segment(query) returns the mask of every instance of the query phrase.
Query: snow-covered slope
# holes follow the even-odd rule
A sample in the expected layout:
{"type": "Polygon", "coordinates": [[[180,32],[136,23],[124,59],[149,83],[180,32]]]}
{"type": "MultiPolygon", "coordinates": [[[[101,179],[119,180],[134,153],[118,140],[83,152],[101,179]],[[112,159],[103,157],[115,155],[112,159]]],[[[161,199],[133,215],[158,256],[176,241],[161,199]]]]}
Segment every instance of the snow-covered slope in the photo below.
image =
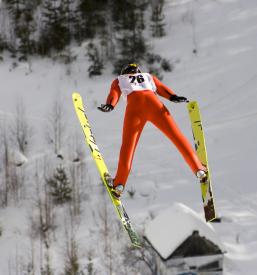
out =
{"type": "MultiPolygon", "coordinates": [[[[202,113],[210,166],[212,171],[214,192],[219,216],[223,217],[223,223],[213,225],[227,251],[224,274],[256,274],[257,260],[257,203],[256,170],[257,152],[256,148],[257,132],[256,90],[257,84],[257,0],[182,0],[168,0],[166,4],[167,37],[151,41],[156,52],[160,52],[174,63],[174,72],[165,75],[163,82],[174,89],[177,94],[186,96],[190,99],[199,101],[202,113]]],[[[48,60],[32,60],[32,73],[24,64],[12,70],[12,61],[7,58],[0,65],[1,94],[0,107],[0,114],[9,124],[15,111],[15,99],[22,96],[30,120],[34,127],[34,139],[38,151],[44,147],[41,143],[47,113],[50,109],[53,100],[57,97],[61,98],[66,111],[67,124],[70,133],[76,132],[83,139],[72,107],[71,94],[74,90],[79,91],[85,99],[89,119],[93,125],[95,136],[111,172],[115,173],[120,146],[123,114],[126,103],[121,100],[115,111],[109,114],[100,113],[95,107],[104,102],[113,76],[107,72],[104,76],[91,79],[86,78],[87,63],[81,52],[78,62],[71,65],[71,74],[66,73],[67,68],[48,60]]],[[[136,190],[135,196],[132,200],[128,195],[124,195],[124,203],[131,218],[141,230],[150,218],[169,206],[176,200],[184,203],[203,215],[199,186],[173,145],[151,125],[147,125],[139,142],[127,188],[136,190]]],[[[15,257],[15,244],[22,246],[21,239],[26,235],[29,216],[25,214],[30,203],[22,203],[21,209],[1,209],[0,226],[3,232],[0,238],[0,274],[7,274],[12,256],[15,257]],[[24,224],[19,228],[20,223],[24,224]]],[[[187,137],[192,140],[189,122],[184,104],[173,104],[167,101],[165,103],[187,137]]],[[[88,161],[88,165],[91,170],[92,185],[98,178],[93,162],[88,161]]],[[[87,228],[85,235],[81,234],[81,238],[95,232],[87,228]]],[[[84,240],[82,244],[92,246],[84,240]]]]}

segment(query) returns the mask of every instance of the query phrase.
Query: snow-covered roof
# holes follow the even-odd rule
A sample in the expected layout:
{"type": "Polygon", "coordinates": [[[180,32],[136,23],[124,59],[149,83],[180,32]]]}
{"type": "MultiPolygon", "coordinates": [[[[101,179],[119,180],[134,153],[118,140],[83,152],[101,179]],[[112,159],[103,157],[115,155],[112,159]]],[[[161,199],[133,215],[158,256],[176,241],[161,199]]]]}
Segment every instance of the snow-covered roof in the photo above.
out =
{"type": "Polygon", "coordinates": [[[167,259],[174,251],[185,239],[191,235],[193,231],[199,231],[199,235],[205,237],[220,247],[221,250],[224,250],[222,245],[219,239],[212,226],[206,223],[205,220],[201,219],[197,213],[188,207],[181,203],[174,203],[173,205],[159,214],[154,220],[150,221],[146,228],[145,232],[145,236],[154,248],[160,255],[163,259],[167,259]]]}

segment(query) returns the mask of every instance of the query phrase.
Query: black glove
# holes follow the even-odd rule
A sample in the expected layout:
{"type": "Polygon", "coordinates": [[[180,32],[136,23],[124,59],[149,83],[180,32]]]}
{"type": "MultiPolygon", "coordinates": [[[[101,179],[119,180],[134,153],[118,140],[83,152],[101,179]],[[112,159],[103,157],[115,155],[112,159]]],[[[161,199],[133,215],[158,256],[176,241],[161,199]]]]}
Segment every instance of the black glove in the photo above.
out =
{"type": "Polygon", "coordinates": [[[171,95],[169,99],[171,99],[169,100],[175,103],[188,102],[190,101],[186,98],[186,97],[174,95],[171,95]]]}
{"type": "Polygon", "coordinates": [[[105,112],[109,112],[113,110],[115,108],[110,104],[101,104],[101,106],[99,107],[97,107],[100,111],[105,112]]]}

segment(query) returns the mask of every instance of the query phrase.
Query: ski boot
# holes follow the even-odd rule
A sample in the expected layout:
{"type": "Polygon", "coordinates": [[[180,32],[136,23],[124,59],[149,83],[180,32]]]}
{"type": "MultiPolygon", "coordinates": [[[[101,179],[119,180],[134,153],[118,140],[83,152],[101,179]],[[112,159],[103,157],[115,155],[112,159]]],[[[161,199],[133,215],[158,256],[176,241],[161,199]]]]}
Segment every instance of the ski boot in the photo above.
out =
{"type": "Polygon", "coordinates": [[[108,173],[104,173],[104,176],[106,183],[110,189],[111,193],[117,198],[119,198],[122,193],[124,189],[124,186],[122,184],[118,184],[115,188],[114,185],[113,179],[108,173]]]}
{"type": "Polygon", "coordinates": [[[124,186],[122,184],[118,184],[117,186],[112,188],[111,191],[113,195],[117,198],[120,198],[121,195],[124,190],[124,186]]]}
{"type": "Polygon", "coordinates": [[[198,170],[196,174],[197,178],[201,181],[199,182],[203,184],[207,183],[207,178],[208,180],[207,174],[208,173],[203,170],[198,170]]]}
{"type": "Polygon", "coordinates": [[[104,175],[104,176],[106,183],[107,184],[109,188],[113,188],[113,179],[109,173],[105,172],[104,175]]]}

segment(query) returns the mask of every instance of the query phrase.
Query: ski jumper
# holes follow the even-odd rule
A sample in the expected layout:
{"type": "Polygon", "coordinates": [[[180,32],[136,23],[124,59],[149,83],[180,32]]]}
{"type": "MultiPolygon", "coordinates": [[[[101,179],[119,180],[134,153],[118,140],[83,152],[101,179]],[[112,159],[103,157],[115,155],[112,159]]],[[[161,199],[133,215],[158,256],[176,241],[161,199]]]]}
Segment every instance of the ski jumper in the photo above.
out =
{"type": "Polygon", "coordinates": [[[136,74],[131,74],[121,75],[112,82],[111,88],[105,104],[110,104],[114,107],[117,104],[122,93],[127,97],[127,103],[124,120],[122,140],[117,171],[114,180],[114,187],[121,183],[124,187],[125,186],[132,164],[134,153],[141,133],[147,121],[149,121],[162,131],[175,145],[195,175],[198,170],[205,170],[188,140],[187,140],[178,127],[168,110],[160,100],[158,99],[157,94],[167,99],[172,95],[176,94],[172,90],[167,87],[157,78],[147,73],[138,73],[136,74]]]}

